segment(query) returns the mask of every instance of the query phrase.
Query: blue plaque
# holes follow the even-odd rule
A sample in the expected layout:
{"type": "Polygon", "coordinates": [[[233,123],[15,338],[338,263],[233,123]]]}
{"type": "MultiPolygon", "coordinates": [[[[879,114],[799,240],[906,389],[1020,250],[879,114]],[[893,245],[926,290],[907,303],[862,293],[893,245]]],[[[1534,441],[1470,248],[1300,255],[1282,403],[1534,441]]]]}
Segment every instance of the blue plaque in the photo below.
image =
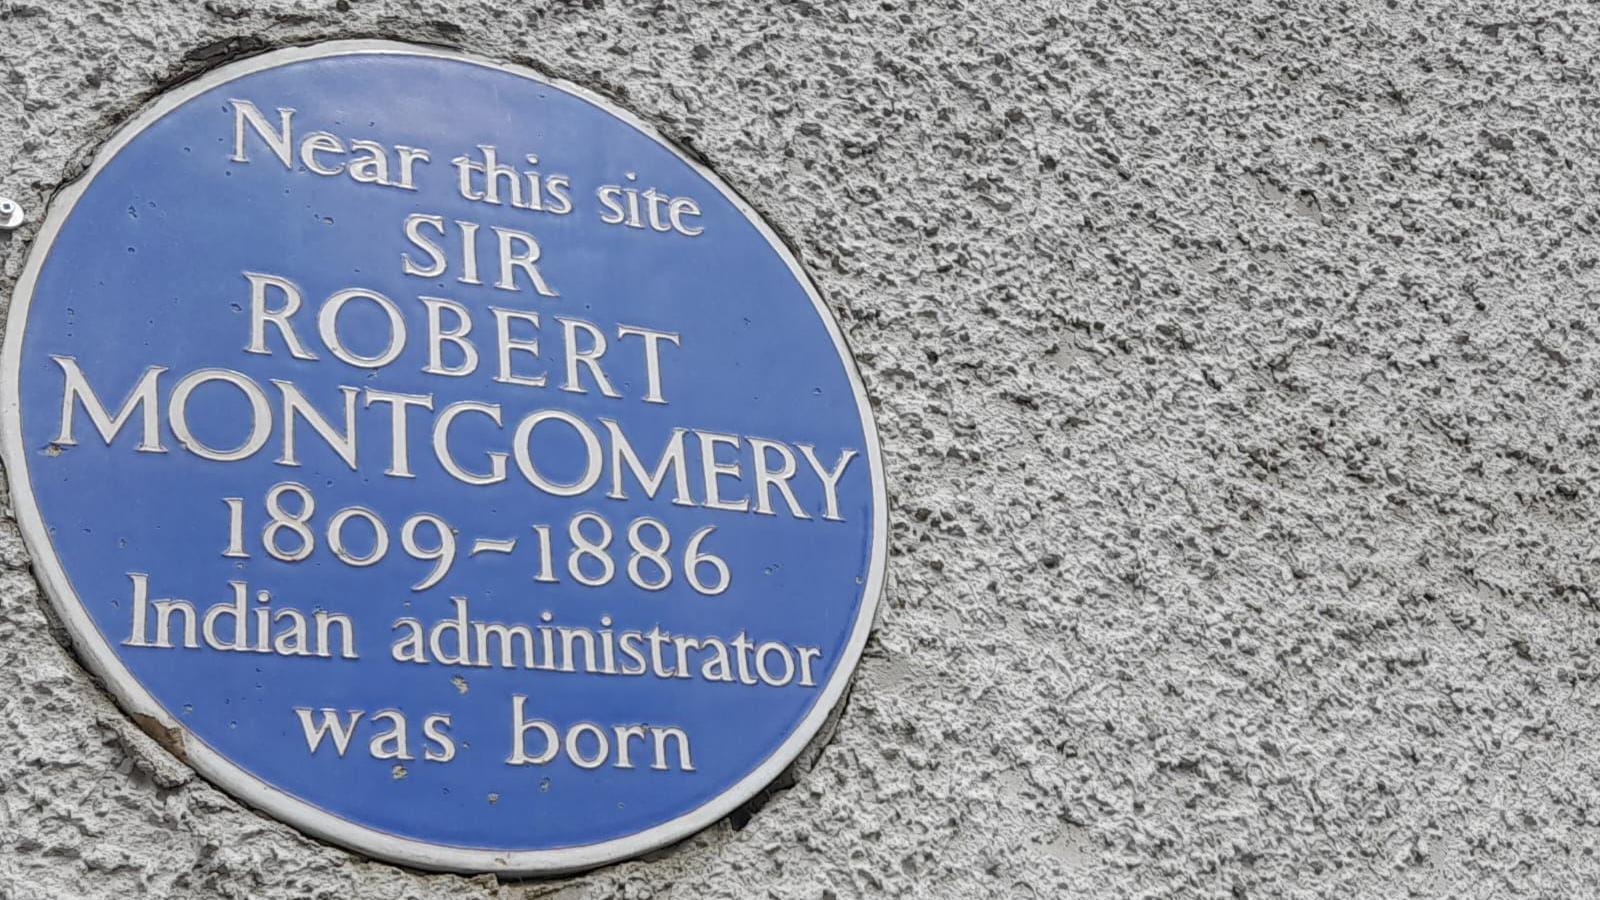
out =
{"type": "Polygon", "coordinates": [[[595,95],[524,70],[439,50],[382,42],[339,42],[272,53],[219,69],[162,97],[107,143],[86,173],[53,201],[12,300],[3,369],[4,456],[19,519],[41,581],[82,656],[124,708],[202,774],[241,799],[304,830],[380,858],[430,868],[542,874],[596,865],[664,845],[718,820],[769,783],[814,736],[845,688],[871,624],[885,569],[885,488],[870,407],[837,325],[789,251],[731,189],[638,121],[595,95]]]}

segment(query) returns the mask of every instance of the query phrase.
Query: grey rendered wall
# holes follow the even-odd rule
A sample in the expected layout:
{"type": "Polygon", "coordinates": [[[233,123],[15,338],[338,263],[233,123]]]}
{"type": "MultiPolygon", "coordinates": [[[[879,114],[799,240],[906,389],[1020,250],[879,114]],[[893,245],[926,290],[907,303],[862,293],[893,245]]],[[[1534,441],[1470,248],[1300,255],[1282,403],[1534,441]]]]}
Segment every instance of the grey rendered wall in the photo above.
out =
{"type": "MultiPolygon", "coordinates": [[[[109,130],[163,86],[239,54],[327,36],[384,36],[443,43],[530,64],[606,93],[698,152],[792,241],[844,324],[878,408],[890,481],[894,554],[884,612],[831,745],[740,830],[726,822],[666,853],[565,881],[517,885],[417,874],[353,857],[252,813],[194,776],[127,722],[60,645],[12,522],[0,528],[0,897],[1113,897],[1592,896],[1600,879],[1600,587],[1599,402],[1600,10],[1583,3],[1075,3],[573,2],[0,0],[0,189],[37,215],[109,130]]],[[[0,237],[0,297],[9,296],[33,230],[0,237]]]]}

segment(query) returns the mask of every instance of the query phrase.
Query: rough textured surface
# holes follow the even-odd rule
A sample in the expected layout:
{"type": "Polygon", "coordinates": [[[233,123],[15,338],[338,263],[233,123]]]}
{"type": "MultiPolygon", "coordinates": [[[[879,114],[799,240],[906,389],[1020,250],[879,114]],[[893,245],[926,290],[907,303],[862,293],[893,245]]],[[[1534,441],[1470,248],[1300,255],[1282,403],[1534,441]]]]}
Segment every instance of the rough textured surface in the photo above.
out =
{"type": "MultiPolygon", "coordinates": [[[[516,884],[413,873],[349,856],[248,811],[195,777],[128,723],[55,640],[14,524],[0,529],[0,897],[569,897],[1134,896],[1236,897],[1583,896],[1600,880],[1599,577],[1596,560],[1600,193],[1600,10],[1582,3],[1023,3],[615,2],[0,0],[0,191],[38,213],[108,132],[161,86],[241,53],[329,36],[375,35],[444,43],[533,65],[605,92],[700,153],[790,238],[840,316],[879,408],[893,505],[891,590],[835,739],[808,773],[737,831],[727,822],[663,854],[565,881],[516,884]]],[[[10,295],[33,228],[0,239],[0,298],[10,295]]]]}

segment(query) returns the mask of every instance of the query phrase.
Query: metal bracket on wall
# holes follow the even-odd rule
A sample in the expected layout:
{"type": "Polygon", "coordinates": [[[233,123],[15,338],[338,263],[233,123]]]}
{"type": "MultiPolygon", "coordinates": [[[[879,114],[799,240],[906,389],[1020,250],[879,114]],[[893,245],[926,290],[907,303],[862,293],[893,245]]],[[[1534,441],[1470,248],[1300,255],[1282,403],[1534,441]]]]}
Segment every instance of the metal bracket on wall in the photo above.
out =
{"type": "Polygon", "coordinates": [[[20,227],[24,221],[24,213],[20,204],[6,197],[0,197],[0,230],[10,231],[20,227]]]}

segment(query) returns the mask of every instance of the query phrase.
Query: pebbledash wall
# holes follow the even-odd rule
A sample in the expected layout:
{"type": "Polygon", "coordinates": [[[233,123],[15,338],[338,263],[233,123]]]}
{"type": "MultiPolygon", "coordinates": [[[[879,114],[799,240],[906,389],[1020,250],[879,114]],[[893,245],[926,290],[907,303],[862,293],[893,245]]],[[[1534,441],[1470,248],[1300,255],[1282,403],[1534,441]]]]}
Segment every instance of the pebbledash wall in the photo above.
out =
{"type": "Polygon", "coordinates": [[[786,237],[840,320],[876,406],[889,482],[892,558],[881,617],[830,741],[804,758],[766,802],[652,857],[560,880],[525,883],[422,874],[355,857],[254,813],[211,787],[135,728],[77,664],[39,591],[14,522],[0,525],[0,897],[1224,897],[1590,896],[1600,879],[1600,540],[1600,342],[1600,9],[1581,3],[1243,3],[617,2],[0,0],[0,193],[24,204],[32,222],[0,239],[0,297],[8,300],[44,208],[112,130],[162,89],[239,56],[323,38],[380,37],[437,43],[528,65],[605,94],[705,159],[786,237]]]}

